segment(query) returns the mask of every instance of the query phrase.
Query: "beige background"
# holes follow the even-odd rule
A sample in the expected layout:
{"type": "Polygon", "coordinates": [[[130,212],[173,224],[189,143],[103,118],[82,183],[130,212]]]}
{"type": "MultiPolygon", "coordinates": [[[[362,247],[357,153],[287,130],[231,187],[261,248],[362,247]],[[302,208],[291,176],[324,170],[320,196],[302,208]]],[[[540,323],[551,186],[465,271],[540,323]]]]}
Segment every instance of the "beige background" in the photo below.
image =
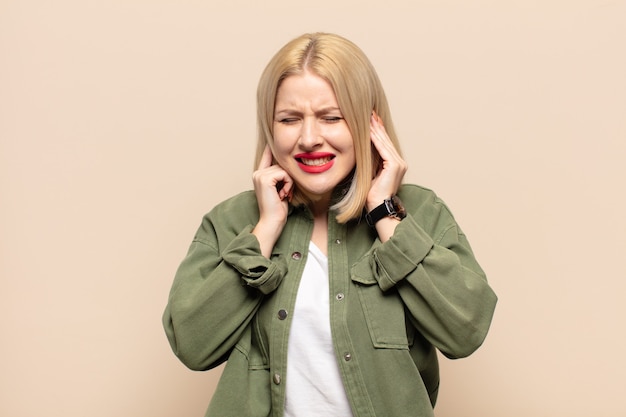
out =
{"type": "Polygon", "coordinates": [[[481,350],[467,360],[443,362],[443,382],[437,417],[624,416],[626,253],[626,167],[626,2],[605,0],[418,0],[373,2],[369,0],[300,2],[281,0],[250,1],[99,0],[0,0],[0,415],[9,417],[202,416],[220,372],[196,373],[186,370],[171,353],[159,322],[173,275],[204,213],[225,197],[249,188],[255,136],[254,95],[259,72],[278,47],[303,31],[334,31],[357,42],[374,62],[386,88],[410,168],[407,179],[433,188],[448,202],[467,234],[500,299],[490,335],[481,350]]]}

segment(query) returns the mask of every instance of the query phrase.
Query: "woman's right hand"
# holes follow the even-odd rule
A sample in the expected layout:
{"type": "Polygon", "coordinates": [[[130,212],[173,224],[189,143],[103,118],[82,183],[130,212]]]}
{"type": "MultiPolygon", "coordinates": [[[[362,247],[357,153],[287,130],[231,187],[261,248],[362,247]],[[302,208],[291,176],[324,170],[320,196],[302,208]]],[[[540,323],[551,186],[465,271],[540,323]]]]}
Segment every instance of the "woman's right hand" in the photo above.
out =
{"type": "Polygon", "coordinates": [[[270,148],[267,144],[257,170],[253,174],[253,182],[260,213],[259,221],[252,232],[257,238],[260,244],[262,253],[265,257],[269,258],[271,254],[272,250],[286,223],[288,210],[288,204],[291,198],[293,190],[293,181],[286,171],[279,166],[273,164],[273,156],[270,148]]]}

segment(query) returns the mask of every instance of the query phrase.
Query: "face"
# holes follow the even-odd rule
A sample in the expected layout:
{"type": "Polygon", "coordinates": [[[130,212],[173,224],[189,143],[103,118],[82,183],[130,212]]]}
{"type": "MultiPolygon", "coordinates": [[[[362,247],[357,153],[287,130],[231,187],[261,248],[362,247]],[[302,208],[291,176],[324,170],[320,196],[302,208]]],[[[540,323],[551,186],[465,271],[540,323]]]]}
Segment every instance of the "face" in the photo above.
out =
{"type": "Polygon", "coordinates": [[[333,89],[327,81],[306,71],[303,75],[293,75],[284,79],[277,92],[274,116],[274,155],[277,162],[292,178],[304,194],[314,202],[328,202],[335,187],[348,176],[353,169],[356,162],[352,136],[340,110],[333,89]]]}

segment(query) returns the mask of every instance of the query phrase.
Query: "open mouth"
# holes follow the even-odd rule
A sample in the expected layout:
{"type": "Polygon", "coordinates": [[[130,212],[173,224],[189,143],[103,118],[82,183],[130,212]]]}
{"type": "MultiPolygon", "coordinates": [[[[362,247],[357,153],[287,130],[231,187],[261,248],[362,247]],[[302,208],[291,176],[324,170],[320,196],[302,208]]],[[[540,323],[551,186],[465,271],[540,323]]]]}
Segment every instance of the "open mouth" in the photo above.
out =
{"type": "Polygon", "coordinates": [[[336,155],[324,152],[318,152],[316,153],[302,153],[294,156],[298,164],[303,171],[312,174],[317,174],[325,172],[332,168],[336,155]]]}
{"type": "Polygon", "coordinates": [[[334,159],[334,156],[328,156],[324,157],[318,158],[311,159],[313,158],[296,158],[297,161],[302,164],[307,166],[316,167],[322,166],[334,159]]]}

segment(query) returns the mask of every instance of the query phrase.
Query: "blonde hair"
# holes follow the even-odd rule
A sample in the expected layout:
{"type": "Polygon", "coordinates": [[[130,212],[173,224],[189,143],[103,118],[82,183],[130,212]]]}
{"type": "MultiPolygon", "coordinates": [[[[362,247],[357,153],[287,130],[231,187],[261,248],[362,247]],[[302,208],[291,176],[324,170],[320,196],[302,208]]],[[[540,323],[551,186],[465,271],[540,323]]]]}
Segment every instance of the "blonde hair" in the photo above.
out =
{"type": "MultiPolygon", "coordinates": [[[[283,80],[292,75],[300,75],[308,71],[326,80],[331,86],[335,94],[341,111],[353,138],[356,161],[355,169],[346,190],[342,190],[339,200],[330,208],[336,211],[337,222],[343,223],[361,216],[372,180],[380,168],[380,157],[370,141],[370,118],[373,110],[381,117],[387,132],[397,149],[401,150],[392,123],[388,103],[382,86],[374,68],[363,52],[352,42],[338,35],[327,33],[313,33],[302,35],[289,42],[278,51],[270,61],[261,75],[257,91],[257,122],[258,136],[255,168],[259,163],[267,143],[274,152],[273,135],[273,127],[276,93],[283,80]]],[[[298,189],[296,184],[292,201],[296,205],[309,203],[298,189]]]]}

